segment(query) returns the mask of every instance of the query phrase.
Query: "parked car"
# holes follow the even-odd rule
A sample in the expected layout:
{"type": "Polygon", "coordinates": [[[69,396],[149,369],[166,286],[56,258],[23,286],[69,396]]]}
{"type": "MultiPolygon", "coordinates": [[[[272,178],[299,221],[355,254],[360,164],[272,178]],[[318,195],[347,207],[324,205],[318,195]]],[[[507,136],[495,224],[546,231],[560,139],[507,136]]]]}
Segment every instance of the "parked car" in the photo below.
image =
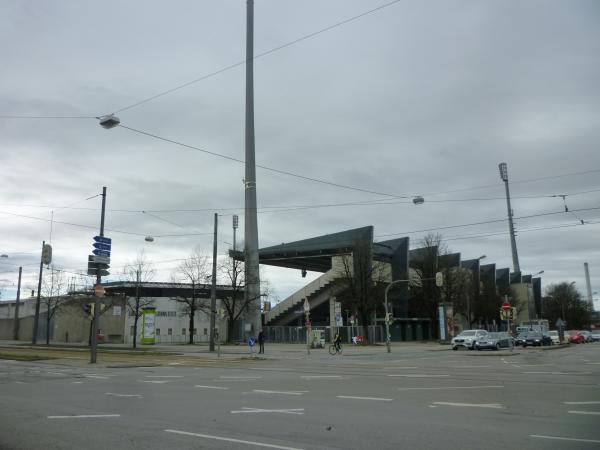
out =
{"type": "Polygon", "coordinates": [[[599,342],[600,340],[600,331],[593,331],[591,334],[593,343],[594,342],[599,342]]]}
{"type": "Polygon", "coordinates": [[[479,329],[477,330],[465,330],[451,340],[452,349],[456,350],[460,347],[464,347],[468,349],[474,349],[475,343],[480,339],[484,338],[488,336],[488,331],[479,329]]]}
{"type": "Polygon", "coordinates": [[[523,345],[524,348],[528,346],[540,346],[551,345],[553,344],[552,339],[548,334],[536,332],[532,332],[527,334],[527,336],[523,345]]]}
{"type": "Polygon", "coordinates": [[[525,342],[529,333],[530,332],[522,332],[518,334],[515,340],[515,346],[523,345],[525,342]]]}
{"type": "Polygon", "coordinates": [[[560,338],[559,334],[557,330],[550,330],[552,331],[548,331],[548,334],[552,340],[553,344],[560,344],[560,338]]]}
{"type": "Polygon", "coordinates": [[[508,333],[502,332],[491,332],[493,333],[488,333],[488,335],[480,339],[475,342],[475,349],[480,350],[487,349],[498,350],[501,348],[510,348],[514,343],[514,339],[508,333]]]}
{"type": "Polygon", "coordinates": [[[592,337],[592,333],[590,331],[582,330],[579,333],[583,335],[585,339],[585,342],[588,343],[593,341],[592,337]]]}
{"type": "Polygon", "coordinates": [[[579,331],[575,330],[568,331],[569,337],[568,339],[570,343],[581,344],[585,343],[585,337],[579,331]]]}

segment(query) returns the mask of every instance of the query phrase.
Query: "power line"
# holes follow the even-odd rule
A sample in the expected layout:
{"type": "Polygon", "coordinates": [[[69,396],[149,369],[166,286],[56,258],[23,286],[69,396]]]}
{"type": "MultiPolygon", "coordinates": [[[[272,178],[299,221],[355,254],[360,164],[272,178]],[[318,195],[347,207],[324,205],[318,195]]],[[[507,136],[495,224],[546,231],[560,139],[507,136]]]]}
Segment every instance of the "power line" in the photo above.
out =
{"type": "MultiPolygon", "coordinates": [[[[385,234],[374,236],[377,238],[410,234],[448,229],[488,224],[493,223],[504,222],[508,219],[504,218],[502,219],[492,219],[484,221],[462,224],[453,225],[416,230],[385,234]]],[[[516,220],[521,219],[525,219],[568,213],[565,211],[541,213],[516,217],[514,219],[516,220]]],[[[585,208],[573,210],[575,212],[595,210],[600,210],[600,207],[593,207],[591,208],[585,208]]]]}
{"type": "MultiPolygon", "coordinates": [[[[547,176],[530,179],[526,179],[513,181],[511,179],[511,184],[515,184],[528,183],[571,176],[575,176],[596,173],[600,172],[600,169],[592,169],[586,171],[566,173],[567,174],[553,175],[547,176]]],[[[458,192],[483,189],[493,187],[497,187],[502,186],[496,182],[495,184],[481,185],[479,186],[463,188],[446,191],[438,192],[433,192],[421,194],[425,196],[441,195],[458,192]]]]}
{"type": "MultiPolygon", "coordinates": [[[[252,59],[255,60],[276,52],[283,49],[331,30],[388,7],[400,2],[402,0],[394,0],[359,14],[298,38],[270,49],[261,53],[256,54],[252,59]]],[[[113,112],[113,114],[119,113],[136,107],[156,99],[217,75],[246,64],[246,59],[245,59],[229,65],[215,71],[201,76],[197,78],[144,99],[124,107],[113,112]]]]}
{"type": "MultiPolygon", "coordinates": [[[[395,198],[410,198],[409,196],[386,193],[360,188],[324,180],[310,177],[298,174],[288,171],[274,168],[258,164],[256,164],[256,167],[279,174],[286,175],[305,180],[349,190],[395,198]]],[[[214,152],[167,138],[162,137],[158,135],[136,129],[120,124],[119,127],[159,140],[179,146],[215,156],[225,159],[243,164],[245,164],[245,161],[240,159],[214,152]]]]}
{"type": "Polygon", "coordinates": [[[0,115],[0,119],[98,119],[94,116],[36,116],[14,115],[0,115]]]}

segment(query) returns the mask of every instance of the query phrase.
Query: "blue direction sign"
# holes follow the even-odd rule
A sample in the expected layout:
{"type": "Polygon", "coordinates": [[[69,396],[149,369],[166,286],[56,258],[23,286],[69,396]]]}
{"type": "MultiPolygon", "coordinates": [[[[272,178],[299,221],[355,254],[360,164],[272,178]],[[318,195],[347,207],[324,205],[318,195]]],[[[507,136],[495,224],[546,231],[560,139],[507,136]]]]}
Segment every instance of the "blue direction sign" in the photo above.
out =
{"type": "Polygon", "coordinates": [[[102,236],[94,236],[94,241],[98,243],[107,244],[110,246],[112,241],[111,238],[106,237],[102,236]]]}
{"type": "Polygon", "coordinates": [[[248,345],[251,347],[255,346],[255,339],[252,337],[251,336],[248,340],[248,345]]]}
{"type": "Polygon", "coordinates": [[[110,251],[111,249],[111,245],[97,242],[94,242],[93,245],[94,248],[100,250],[110,251]]]}
{"type": "Polygon", "coordinates": [[[92,252],[93,254],[97,256],[101,256],[110,257],[111,253],[111,252],[106,250],[94,249],[92,252]]]}

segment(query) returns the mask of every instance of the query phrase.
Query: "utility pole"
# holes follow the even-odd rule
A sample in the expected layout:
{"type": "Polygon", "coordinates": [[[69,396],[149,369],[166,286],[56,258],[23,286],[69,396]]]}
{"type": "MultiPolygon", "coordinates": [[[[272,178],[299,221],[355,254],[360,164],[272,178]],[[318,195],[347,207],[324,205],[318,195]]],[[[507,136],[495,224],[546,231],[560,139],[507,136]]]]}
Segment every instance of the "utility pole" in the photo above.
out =
{"type": "Polygon", "coordinates": [[[37,341],[37,336],[39,320],[40,304],[40,296],[42,279],[43,265],[43,254],[45,246],[45,240],[42,243],[42,255],[40,259],[40,264],[38,286],[37,295],[34,320],[33,328],[32,345],[36,345],[37,341]]]}
{"type": "Polygon", "coordinates": [[[212,352],[215,350],[215,331],[216,299],[216,273],[217,251],[217,235],[218,219],[218,215],[216,212],[214,215],[214,229],[213,250],[212,273],[211,295],[210,318],[210,336],[209,351],[212,352]]]}
{"type": "Polygon", "coordinates": [[[589,272],[589,267],[587,262],[584,262],[584,267],[586,282],[588,301],[589,304],[591,308],[591,311],[594,311],[593,298],[589,272]]]}
{"type": "Polygon", "coordinates": [[[19,339],[19,319],[20,293],[21,285],[22,271],[22,267],[19,267],[18,284],[16,297],[14,317],[14,322],[13,337],[14,341],[19,339]]]}
{"type": "MultiPolygon", "coordinates": [[[[99,320],[100,298],[97,291],[95,290],[93,319],[91,343],[91,348],[90,363],[95,364],[97,357],[97,337],[99,325],[99,320]]],[[[102,199],[101,221],[100,226],[100,236],[104,238],[105,209],[106,207],[106,192],[107,188],[103,186],[102,199]]],[[[101,280],[100,270],[98,268],[96,278],[96,285],[101,285],[101,280]]]]}
{"type": "Polygon", "coordinates": [[[232,223],[233,227],[233,249],[234,253],[236,249],[236,231],[238,227],[239,223],[239,219],[238,215],[233,215],[233,219],[232,223]]]}
{"type": "Polygon", "coordinates": [[[517,250],[515,234],[513,220],[513,212],[511,207],[509,187],[507,168],[507,163],[499,163],[500,178],[504,181],[506,194],[507,205],[510,237],[512,254],[513,266],[513,271],[521,273],[517,250]]]}
{"type": "Polygon", "coordinates": [[[140,282],[141,274],[139,268],[136,272],[136,292],[135,315],[134,320],[135,324],[134,329],[133,344],[133,348],[136,349],[137,347],[137,332],[139,316],[140,302],[140,282]]]}
{"type": "MultiPolygon", "coordinates": [[[[247,24],[246,47],[246,94],[245,117],[245,236],[245,288],[244,292],[245,298],[245,303],[249,305],[251,301],[260,300],[260,286],[257,219],[257,196],[255,154],[254,113],[253,74],[253,10],[254,0],[247,0],[247,24]]],[[[254,310],[250,307],[251,315],[250,320],[252,324],[253,332],[257,333],[261,325],[260,306],[254,310]]]]}

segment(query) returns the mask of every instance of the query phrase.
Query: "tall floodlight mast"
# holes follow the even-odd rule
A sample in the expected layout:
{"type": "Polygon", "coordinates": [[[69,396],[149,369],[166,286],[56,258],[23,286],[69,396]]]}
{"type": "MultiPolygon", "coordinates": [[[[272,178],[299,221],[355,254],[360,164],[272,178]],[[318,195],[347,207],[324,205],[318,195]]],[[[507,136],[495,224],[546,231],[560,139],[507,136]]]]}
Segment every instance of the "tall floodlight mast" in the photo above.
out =
{"type": "Polygon", "coordinates": [[[499,163],[500,178],[504,181],[505,185],[507,205],[509,229],[513,264],[513,272],[520,272],[520,267],[517,250],[515,234],[513,220],[513,212],[511,207],[509,187],[508,178],[507,167],[507,163],[499,163]]]}
{"type": "Polygon", "coordinates": [[[245,125],[245,230],[244,240],[245,274],[245,304],[251,304],[248,320],[252,325],[251,334],[257,335],[261,325],[261,318],[260,307],[253,308],[254,301],[260,303],[260,288],[257,217],[257,200],[255,152],[254,115],[253,85],[253,0],[247,0],[247,29],[246,52],[246,90],[245,125]]]}

